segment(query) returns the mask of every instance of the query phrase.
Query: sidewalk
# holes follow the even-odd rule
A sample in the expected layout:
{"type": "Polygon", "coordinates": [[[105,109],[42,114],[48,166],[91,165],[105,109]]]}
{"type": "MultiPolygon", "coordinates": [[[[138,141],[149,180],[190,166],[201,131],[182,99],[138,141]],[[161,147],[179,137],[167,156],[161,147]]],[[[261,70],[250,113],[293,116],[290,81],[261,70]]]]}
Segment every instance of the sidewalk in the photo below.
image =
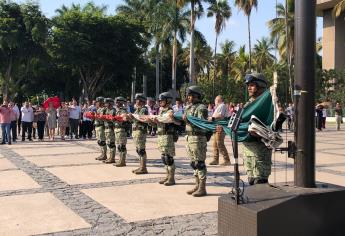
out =
{"type": "MultiPolygon", "coordinates": [[[[230,193],[233,176],[233,167],[208,166],[208,197],[194,198],[185,193],[193,184],[193,176],[186,153],[184,137],[180,137],[176,147],[177,185],[168,187],[157,184],[158,180],[165,175],[156,143],[156,138],[148,138],[147,146],[149,175],[135,175],[130,171],[138,166],[137,156],[131,138],[128,142],[128,167],[119,168],[96,161],[98,147],[95,140],[91,141],[21,142],[10,146],[4,145],[0,147],[0,235],[153,235],[157,234],[172,235],[217,235],[217,200],[220,195],[230,193]]],[[[317,132],[316,154],[316,180],[345,186],[345,131],[335,131],[335,124],[326,124],[330,127],[322,132],[317,132]]],[[[293,181],[293,159],[286,160],[285,154],[276,153],[272,158],[273,167],[270,184],[293,181]]],[[[207,163],[211,160],[211,142],[209,142],[207,163]]],[[[241,165],[241,179],[247,180],[241,165]]],[[[227,147],[231,154],[231,146],[230,141],[227,137],[227,147]]],[[[287,137],[292,137],[291,132],[287,137]]]]}

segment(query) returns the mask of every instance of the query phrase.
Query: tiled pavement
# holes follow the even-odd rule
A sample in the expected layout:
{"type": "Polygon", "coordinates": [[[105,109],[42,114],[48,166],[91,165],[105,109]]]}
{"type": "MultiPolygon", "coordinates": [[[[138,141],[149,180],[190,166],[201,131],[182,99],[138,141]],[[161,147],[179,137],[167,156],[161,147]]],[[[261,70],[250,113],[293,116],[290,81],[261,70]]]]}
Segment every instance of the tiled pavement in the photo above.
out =
{"type": "MultiPolygon", "coordinates": [[[[169,187],[162,186],[156,183],[164,174],[155,138],[148,138],[147,152],[149,159],[148,169],[150,174],[141,176],[136,176],[130,171],[138,165],[132,139],[128,144],[128,166],[123,168],[117,168],[111,165],[106,165],[94,160],[98,149],[95,141],[19,142],[10,146],[4,145],[0,146],[0,235],[154,235],[158,234],[169,235],[217,235],[217,200],[220,195],[229,193],[233,178],[232,167],[208,167],[208,196],[203,198],[194,198],[184,193],[193,183],[192,173],[186,154],[184,137],[180,137],[176,147],[177,185],[169,187]]],[[[316,147],[317,157],[316,175],[317,181],[330,183],[345,186],[345,131],[334,131],[334,125],[329,125],[328,129],[317,133],[317,140],[316,147]]],[[[273,172],[270,178],[270,184],[293,181],[293,163],[292,159],[286,159],[285,154],[276,153],[273,157],[273,172]]],[[[227,146],[230,153],[231,147],[230,140],[227,139],[227,146]]],[[[246,179],[241,165],[242,180],[246,179]]],[[[210,142],[207,155],[211,157],[210,142]]],[[[287,134],[287,138],[291,138],[291,134],[287,134]]]]}

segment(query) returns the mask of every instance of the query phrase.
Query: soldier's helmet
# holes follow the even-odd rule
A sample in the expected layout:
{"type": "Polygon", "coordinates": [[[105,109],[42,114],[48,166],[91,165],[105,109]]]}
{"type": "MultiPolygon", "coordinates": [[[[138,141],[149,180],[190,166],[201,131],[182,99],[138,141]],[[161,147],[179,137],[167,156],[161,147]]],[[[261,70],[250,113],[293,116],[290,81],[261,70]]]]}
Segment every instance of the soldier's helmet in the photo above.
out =
{"type": "Polygon", "coordinates": [[[189,87],[186,89],[186,93],[187,97],[189,95],[195,95],[199,96],[200,99],[202,96],[202,92],[200,87],[195,85],[193,85],[189,87]]]}
{"type": "Polygon", "coordinates": [[[104,103],[104,97],[97,97],[96,100],[96,102],[104,103]]]}
{"type": "Polygon", "coordinates": [[[115,98],[115,102],[119,102],[124,103],[126,102],[126,99],[123,97],[120,96],[115,98]]]}
{"type": "Polygon", "coordinates": [[[251,74],[247,74],[245,77],[245,84],[248,85],[250,83],[255,83],[258,87],[265,88],[267,87],[267,82],[263,74],[259,73],[253,73],[251,74]]]}
{"type": "Polygon", "coordinates": [[[110,104],[108,103],[113,104],[114,102],[115,101],[111,98],[105,98],[105,103],[107,103],[110,104]]]}
{"type": "Polygon", "coordinates": [[[159,94],[159,101],[165,100],[167,103],[171,103],[173,99],[173,95],[172,97],[171,93],[167,92],[162,92],[164,93],[159,94]]]}
{"type": "Polygon", "coordinates": [[[145,95],[141,93],[139,93],[135,95],[135,100],[138,100],[142,102],[146,102],[147,99],[145,95]]]}

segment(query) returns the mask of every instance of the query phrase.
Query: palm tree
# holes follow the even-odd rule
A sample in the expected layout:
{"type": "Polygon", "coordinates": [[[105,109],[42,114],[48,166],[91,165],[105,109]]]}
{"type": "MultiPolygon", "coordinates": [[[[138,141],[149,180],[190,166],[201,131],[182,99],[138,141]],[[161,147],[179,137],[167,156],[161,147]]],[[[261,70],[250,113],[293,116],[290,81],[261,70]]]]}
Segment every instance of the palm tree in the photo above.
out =
{"type": "Polygon", "coordinates": [[[246,54],[245,50],[245,46],[241,46],[239,49],[234,61],[232,64],[232,72],[234,75],[235,80],[238,81],[242,80],[249,69],[249,58],[248,54],[246,54]]]}
{"type": "Polygon", "coordinates": [[[177,4],[179,7],[183,7],[187,2],[190,2],[190,49],[189,76],[189,82],[192,83],[195,81],[195,68],[194,64],[195,58],[195,53],[194,49],[195,45],[194,39],[195,37],[195,25],[196,19],[201,17],[203,12],[203,7],[202,2],[207,0],[177,0],[177,4]]]}
{"type": "Polygon", "coordinates": [[[230,6],[229,5],[226,0],[213,0],[208,8],[207,17],[211,17],[215,16],[216,20],[215,25],[216,38],[215,40],[214,61],[214,68],[213,89],[213,96],[215,95],[214,93],[215,83],[217,75],[217,47],[218,39],[219,35],[226,25],[226,22],[231,16],[232,15],[230,6]]]}
{"type": "MultiPolygon", "coordinates": [[[[172,38],[173,43],[172,54],[172,89],[175,97],[176,93],[176,78],[177,60],[178,38],[182,44],[185,40],[189,25],[189,11],[186,10],[177,6],[177,0],[169,0],[163,5],[162,3],[159,15],[164,19],[160,22],[163,22],[163,26],[162,35],[163,39],[172,38]],[[170,2],[173,1],[173,4],[170,2]]],[[[162,25],[159,26],[162,27],[162,25]]]]}
{"type": "MultiPolygon", "coordinates": [[[[205,38],[199,31],[195,31],[195,49],[194,47],[195,55],[195,70],[197,74],[196,79],[200,73],[203,76],[207,75],[207,78],[209,78],[210,66],[210,62],[212,58],[212,51],[211,47],[207,44],[207,42],[205,38]]],[[[190,44],[189,42],[188,48],[185,49],[182,55],[183,61],[185,65],[188,65],[190,61],[190,44]]]]}
{"type": "Polygon", "coordinates": [[[254,54],[253,56],[256,63],[257,69],[257,71],[262,71],[274,63],[275,59],[274,55],[270,53],[273,49],[274,51],[274,46],[272,41],[271,41],[267,38],[263,37],[261,40],[257,40],[257,44],[254,47],[254,54]]]}
{"type": "Polygon", "coordinates": [[[257,0],[235,0],[235,5],[241,10],[242,10],[247,17],[248,27],[249,51],[249,70],[251,70],[251,39],[250,22],[250,18],[251,12],[253,8],[257,8],[258,2],[257,0]]]}
{"type": "Polygon", "coordinates": [[[333,14],[335,17],[339,17],[345,10],[345,0],[341,0],[334,8],[333,10],[333,14]]]}
{"type": "Polygon", "coordinates": [[[220,56],[220,59],[222,66],[221,65],[222,70],[222,74],[228,76],[226,77],[230,77],[231,73],[232,63],[234,62],[236,54],[236,51],[234,50],[235,46],[235,42],[233,41],[226,40],[221,46],[222,52],[220,56]]]}
{"type": "Polygon", "coordinates": [[[292,66],[294,59],[294,31],[295,27],[294,22],[294,11],[295,7],[294,0],[286,0],[285,5],[281,4],[276,4],[277,13],[277,17],[267,22],[271,32],[271,37],[277,40],[277,47],[279,52],[280,58],[286,58],[288,68],[290,88],[290,95],[292,96],[293,83],[294,83],[292,75],[292,66]]]}
{"type": "MultiPolygon", "coordinates": [[[[158,3],[159,5],[160,0],[124,0],[124,4],[117,7],[116,10],[119,14],[122,14],[126,16],[130,16],[131,18],[135,19],[142,24],[146,28],[149,33],[150,34],[146,35],[148,41],[153,36],[155,41],[156,57],[156,96],[158,99],[159,91],[159,50],[161,42],[161,30],[158,26],[158,20],[151,16],[156,14],[156,7],[158,3]]],[[[143,87],[146,87],[146,77],[144,74],[143,79],[143,87]]],[[[144,59],[146,62],[146,55],[144,55],[144,59]]]]}

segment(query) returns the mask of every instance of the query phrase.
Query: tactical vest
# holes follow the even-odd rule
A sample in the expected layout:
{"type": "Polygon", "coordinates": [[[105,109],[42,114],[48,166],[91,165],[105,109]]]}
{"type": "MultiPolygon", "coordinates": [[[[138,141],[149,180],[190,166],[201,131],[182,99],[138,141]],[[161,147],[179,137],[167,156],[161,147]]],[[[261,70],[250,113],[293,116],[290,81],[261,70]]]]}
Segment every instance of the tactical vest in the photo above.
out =
{"type": "MultiPolygon", "coordinates": [[[[116,115],[116,111],[115,108],[106,108],[105,111],[105,115],[110,115],[114,116],[116,115]]],[[[105,120],[104,123],[105,127],[108,128],[114,128],[114,122],[112,121],[105,120]]]]}
{"type": "MultiPolygon", "coordinates": [[[[197,104],[188,105],[185,110],[185,115],[188,116],[192,116],[197,117],[203,119],[207,119],[208,115],[208,112],[205,106],[201,103],[195,103],[197,104]]],[[[206,131],[205,130],[193,125],[187,119],[186,124],[186,130],[187,134],[190,133],[192,133],[189,135],[205,135],[206,133],[206,131]]]]}
{"type": "MultiPolygon", "coordinates": [[[[133,121],[133,125],[132,127],[133,131],[138,130],[146,131],[147,129],[147,125],[148,127],[147,123],[144,123],[139,121],[135,119],[133,121]]],[[[148,111],[146,107],[144,106],[141,108],[136,108],[135,112],[134,113],[134,114],[141,115],[148,115],[148,111]]]]}
{"type": "MultiPolygon", "coordinates": [[[[157,134],[160,135],[174,135],[175,133],[175,125],[171,123],[158,123],[157,126],[157,134]]],[[[170,107],[166,108],[164,108],[160,110],[159,116],[163,116],[170,111],[172,111],[172,108],[170,107]]]]}
{"type": "MultiPolygon", "coordinates": [[[[100,115],[104,115],[105,114],[105,110],[107,110],[103,107],[101,107],[97,109],[96,114],[100,115]]],[[[104,126],[104,122],[103,120],[95,119],[95,125],[96,127],[103,126],[104,126]]]]}
{"type": "MultiPolygon", "coordinates": [[[[116,116],[121,116],[119,115],[127,114],[127,110],[123,107],[120,107],[116,109],[116,116]]],[[[115,122],[115,128],[118,129],[124,129],[128,126],[126,126],[126,122],[115,122]]]]}

